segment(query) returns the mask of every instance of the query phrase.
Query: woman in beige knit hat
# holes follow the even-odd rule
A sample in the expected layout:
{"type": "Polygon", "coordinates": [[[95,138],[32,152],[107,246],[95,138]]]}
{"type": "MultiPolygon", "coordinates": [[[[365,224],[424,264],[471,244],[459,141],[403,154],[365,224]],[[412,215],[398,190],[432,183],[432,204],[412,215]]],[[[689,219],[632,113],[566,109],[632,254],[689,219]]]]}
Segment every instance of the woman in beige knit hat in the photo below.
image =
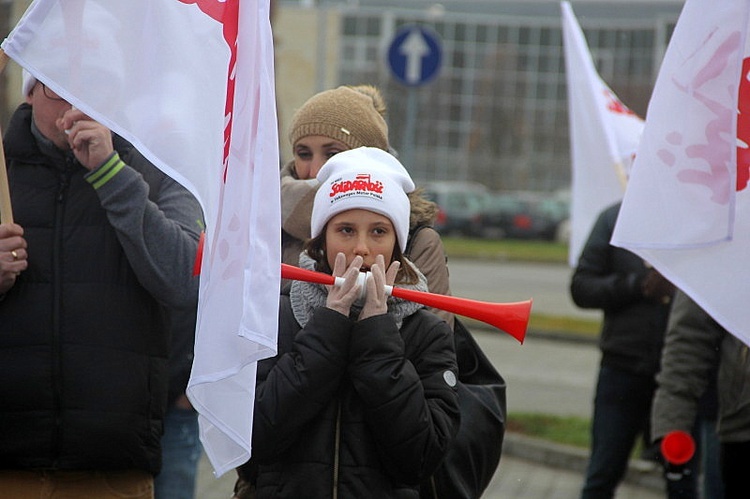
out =
{"type": "MultiPolygon", "coordinates": [[[[378,148],[392,152],[388,139],[388,128],[385,119],[386,105],[378,89],[369,85],[343,86],[316,94],[303,104],[294,114],[289,131],[289,139],[292,146],[293,159],[281,169],[282,229],[282,258],[285,263],[297,266],[304,241],[310,238],[311,216],[313,201],[319,184],[315,178],[319,170],[329,158],[340,152],[364,146],[378,148]]],[[[407,251],[409,258],[427,277],[430,292],[450,295],[449,279],[444,250],[439,234],[431,228],[437,213],[437,206],[423,196],[420,188],[409,194],[411,207],[410,231],[415,236],[410,238],[407,251]]],[[[453,326],[453,315],[442,310],[431,310],[453,326]]]]}

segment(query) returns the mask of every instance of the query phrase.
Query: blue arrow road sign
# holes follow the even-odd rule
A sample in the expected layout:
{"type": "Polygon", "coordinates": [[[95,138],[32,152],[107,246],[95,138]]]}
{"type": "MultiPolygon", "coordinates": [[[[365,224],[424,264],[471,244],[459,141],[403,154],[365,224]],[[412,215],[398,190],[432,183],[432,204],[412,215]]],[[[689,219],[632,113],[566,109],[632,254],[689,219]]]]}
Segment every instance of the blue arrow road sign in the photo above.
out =
{"type": "Polygon", "coordinates": [[[438,35],[424,26],[414,25],[407,25],[398,30],[391,43],[388,50],[388,65],[395,78],[405,85],[412,86],[417,86],[425,84],[436,76],[441,65],[442,49],[438,35]]]}

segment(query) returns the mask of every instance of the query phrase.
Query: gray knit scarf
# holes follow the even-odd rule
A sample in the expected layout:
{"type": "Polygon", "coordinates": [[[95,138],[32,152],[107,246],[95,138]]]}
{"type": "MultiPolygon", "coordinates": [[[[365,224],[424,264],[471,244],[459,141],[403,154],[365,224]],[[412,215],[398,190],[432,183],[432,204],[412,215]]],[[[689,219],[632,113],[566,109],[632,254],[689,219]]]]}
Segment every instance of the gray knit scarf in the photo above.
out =
{"type": "MultiPolygon", "coordinates": [[[[327,291],[325,285],[300,281],[293,281],[290,292],[290,300],[295,319],[303,328],[307,323],[315,309],[326,305],[327,291]]],[[[389,296],[387,302],[389,315],[393,316],[400,330],[404,318],[408,317],[424,306],[420,304],[389,296]]],[[[421,291],[428,291],[426,278],[410,261],[404,260],[416,271],[419,278],[418,283],[411,285],[399,285],[399,287],[421,291]]],[[[315,261],[304,252],[300,256],[299,264],[301,268],[315,270],[315,261]]],[[[354,304],[351,311],[350,318],[356,320],[362,308],[354,304]]]]}

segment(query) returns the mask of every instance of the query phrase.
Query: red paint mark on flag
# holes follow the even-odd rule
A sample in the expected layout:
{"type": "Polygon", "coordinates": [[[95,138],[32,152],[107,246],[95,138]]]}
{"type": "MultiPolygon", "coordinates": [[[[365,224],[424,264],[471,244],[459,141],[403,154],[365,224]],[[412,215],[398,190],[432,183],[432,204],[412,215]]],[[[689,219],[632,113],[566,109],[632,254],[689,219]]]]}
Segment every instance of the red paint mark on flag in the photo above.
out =
{"type": "Polygon", "coordinates": [[[738,97],[737,136],[737,148],[736,152],[737,172],[736,188],[738,192],[746,188],[750,179],[750,79],[750,58],[743,59],[742,71],[740,77],[738,97]]]}
{"type": "Polygon", "coordinates": [[[223,37],[230,50],[230,56],[227,79],[227,92],[225,106],[224,144],[222,161],[223,165],[223,181],[226,182],[234,111],[235,81],[236,73],[238,28],[239,16],[239,0],[177,0],[180,2],[189,5],[195,4],[205,14],[214,20],[222,24],[223,37]]]}
{"type": "Polygon", "coordinates": [[[202,12],[208,15],[213,19],[219,22],[223,22],[224,10],[226,3],[219,0],[177,0],[186,4],[196,4],[202,12]]]}
{"type": "Polygon", "coordinates": [[[607,100],[607,109],[612,112],[618,114],[629,115],[636,116],[636,114],[626,106],[619,100],[615,94],[608,89],[603,90],[604,95],[607,100]]]}
{"type": "MultiPolygon", "coordinates": [[[[676,78],[671,79],[677,90],[686,94],[704,107],[714,117],[705,122],[702,136],[688,137],[675,130],[667,132],[667,142],[682,149],[687,158],[700,160],[705,164],[705,168],[682,168],[676,175],[679,181],[688,184],[702,185],[708,188],[711,194],[711,201],[723,205],[729,203],[732,188],[729,169],[732,147],[737,147],[736,136],[731,129],[733,114],[738,110],[729,107],[714,98],[709,85],[722,76],[728,70],[733,54],[740,50],[740,36],[738,32],[732,32],[722,41],[702,66],[687,81],[680,81],[676,78]],[[733,135],[736,139],[731,142],[733,135]]],[[[669,166],[676,166],[678,163],[674,154],[665,148],[657,152],[660,159],[669,166]]],[[[742,134],[747,133],[743,127],[742,134]]]]}

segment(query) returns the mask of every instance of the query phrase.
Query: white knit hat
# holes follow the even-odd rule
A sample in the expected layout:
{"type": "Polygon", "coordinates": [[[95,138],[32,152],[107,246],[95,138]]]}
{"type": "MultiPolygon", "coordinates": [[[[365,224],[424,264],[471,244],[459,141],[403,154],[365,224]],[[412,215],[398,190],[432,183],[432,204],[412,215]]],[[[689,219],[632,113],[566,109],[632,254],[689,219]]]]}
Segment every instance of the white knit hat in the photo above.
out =
{"type": "Polygon", "coordinates": [[[352,209],[366,209],[388,217],[393,224],[401,251],[405,251],[408,236],[410,216],[410,204],[407,194],[415,189],[415,185],[404,166],[391,154],[379,148],[361,147],[339,153],[328,160],[318,173],[317,178],[321,184],[315,196],[311,221],[311,234],[313,238],[320,234],[328,221],[337,214],[352,209]]]}
{"type": "Polygon", "coordinates": [[[29,72],[24,68],[22,71],[22,97],[25,98],[27,97],[38,80],[29,72]]]}

